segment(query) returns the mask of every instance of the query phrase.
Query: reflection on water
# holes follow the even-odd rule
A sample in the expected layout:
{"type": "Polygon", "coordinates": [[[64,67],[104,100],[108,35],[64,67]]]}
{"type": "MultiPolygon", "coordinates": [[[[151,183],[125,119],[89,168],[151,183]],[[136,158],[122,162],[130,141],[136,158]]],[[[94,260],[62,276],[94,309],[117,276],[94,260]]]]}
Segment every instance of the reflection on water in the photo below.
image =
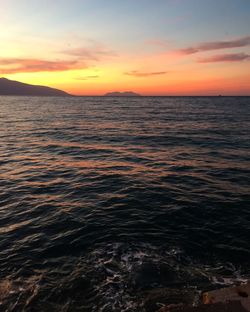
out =
{"type": "Polygon", "coordinates": [[[147,305],[149,295],[161,289],[170,303],[187,295],[194,303],[200,291],[243,281],[249,276],[248,262],[250,254],[249,229],[249,132],[250,102],[248,98],[75,98],[0,97],[0,234],[0,303],[4,311],[127,311],[152,311],[152,306],[147,305]]]}

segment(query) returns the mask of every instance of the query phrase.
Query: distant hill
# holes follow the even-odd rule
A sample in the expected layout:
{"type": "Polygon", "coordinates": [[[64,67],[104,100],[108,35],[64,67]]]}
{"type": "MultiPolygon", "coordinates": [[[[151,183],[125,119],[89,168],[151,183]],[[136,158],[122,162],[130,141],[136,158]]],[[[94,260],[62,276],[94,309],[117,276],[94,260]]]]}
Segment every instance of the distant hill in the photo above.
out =
{"type": "Polygon", "coordinates": [[[114,92],[106,93],[105,96],[116,97],[136,97],[141,96],[141,95],[134,92],[129,91],[127,92],[114,92]]]}
{"type": "Polygon", "coordinates": [[[70,94],[60,90],[48,87],[42,86],[32,85],[15,81],[9,80],[5,78],[0,78],[0,95],[4,95],[23,96],[70,96],[70,94]]]}

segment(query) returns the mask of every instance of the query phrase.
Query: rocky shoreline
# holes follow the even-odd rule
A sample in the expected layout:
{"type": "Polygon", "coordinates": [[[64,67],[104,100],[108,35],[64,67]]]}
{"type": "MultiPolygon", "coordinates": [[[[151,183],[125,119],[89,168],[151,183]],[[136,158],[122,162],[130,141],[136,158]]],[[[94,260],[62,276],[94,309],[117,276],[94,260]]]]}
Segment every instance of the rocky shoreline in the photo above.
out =
{"type": "Polygon", "coordinates": [[[250,283],[242,284],[243,285],[229,287],[211,291],[203,293],[197,300],[197,293],[186,290],[181,291],[179,290],[164,289],[151,291],[145,298],[145,310],[148,312],[158,311],[157,312],[250,312],[250,283]],[[182,301],[180,304],[180,296],[182,301]],[[161,307],[156,307],[161,305],[161,307]]]}

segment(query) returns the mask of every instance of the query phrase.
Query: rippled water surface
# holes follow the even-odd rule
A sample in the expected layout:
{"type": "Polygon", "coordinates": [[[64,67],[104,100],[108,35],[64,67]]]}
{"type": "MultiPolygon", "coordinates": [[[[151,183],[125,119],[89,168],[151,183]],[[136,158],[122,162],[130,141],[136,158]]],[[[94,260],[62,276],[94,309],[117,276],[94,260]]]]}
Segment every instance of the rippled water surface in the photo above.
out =
{"type": "MultiPolygon", "coordinates": [[[[156,98],[50,98],[28,97],[0,97],[0,308],[4,311],[83,311],[90,312],[155,311],[155,307],[144,306],[148,295],[160,289],[170,294],[174,291],[201,291],[243,281],[249,277],[250,241],[250,217],[249,196],[250,98],[156,98]]],[[[169,294],[169,303],[177,299],[171,299],[169,294]]]]}

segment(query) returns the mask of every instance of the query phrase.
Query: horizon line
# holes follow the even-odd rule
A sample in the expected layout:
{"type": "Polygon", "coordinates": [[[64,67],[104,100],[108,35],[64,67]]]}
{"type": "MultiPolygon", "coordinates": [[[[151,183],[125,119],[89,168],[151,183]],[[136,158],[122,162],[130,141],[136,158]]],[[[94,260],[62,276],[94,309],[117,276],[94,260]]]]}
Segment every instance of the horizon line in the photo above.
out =
{"type": "Polygon", "coordinates": [[[95,97],[114,98],[136,98],[155,97],[213,97],[217,98],[224,97],[250,97],[250,94],[242,95],[150,95],[130,96],[116,96],[96,95],[72,95],[74,94],[63,95],[19,95],[5,94],[1,95],[0,93],[0,97],[58,97],[95,97]]]}

